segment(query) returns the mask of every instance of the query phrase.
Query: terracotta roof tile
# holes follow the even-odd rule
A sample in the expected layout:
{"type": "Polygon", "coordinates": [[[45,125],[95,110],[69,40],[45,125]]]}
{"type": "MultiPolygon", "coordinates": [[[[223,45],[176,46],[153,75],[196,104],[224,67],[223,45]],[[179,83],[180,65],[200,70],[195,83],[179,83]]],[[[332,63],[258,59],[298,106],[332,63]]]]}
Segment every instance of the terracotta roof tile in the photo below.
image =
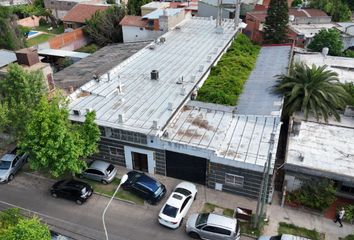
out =
{"type": "Polygon", "coordinates": [[[77,4],[64,16],[63,21],[70,22],[85,23],[85,20],[87,20],[91,18],[93,14],[97,11],[102,11],[106,10],[109,6],[110,5],[99,5],[81,4],[77,4]]]}
{"type": "Polygon", "coordinates": [[[120,22],[119,24],[122,26],[128,26],[145,27],[147,24],[147,22],[143,20],[142,19],[140,16],[134,16],[126,15],[120,22]]]}
{"type": "MultiPolygon", "coordinates": [[[[289,15],[293,15],[296,17],[324,17],[328,16],[324,11],[317,9],[301,9],[299,10],[295,8],[290,8],[289,11],[289,15]]],[[[267,11],[265,10],[261,11],[257,11],[249,12],[248,14],[261,21],[261,22],[265,22],[265,18],[267,17],[267,11]]]]}

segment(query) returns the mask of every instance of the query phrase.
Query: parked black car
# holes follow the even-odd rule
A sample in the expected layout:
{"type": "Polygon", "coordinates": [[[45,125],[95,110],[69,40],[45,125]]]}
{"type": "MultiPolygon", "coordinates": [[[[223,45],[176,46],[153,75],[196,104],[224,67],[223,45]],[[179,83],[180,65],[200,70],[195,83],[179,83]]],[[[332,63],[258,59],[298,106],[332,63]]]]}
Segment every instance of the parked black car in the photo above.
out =
{"type": "Polygon", "coordinates": [[[141,172],[135,171],[130,171],[128,174],[127,172],[128,178],[125,183],[122,184],[122,188],[135,194],[147,201],[147,202],[151,204],[155,204],[163,198],[166,192],[166,188],[163,184],[141,172]]]}
{"type": "Polygon", "coordinates": [[[51,195],[55,198],[60,197],[75,201],[76,203],[81,205],[83,203],[92,195],[93,191],[92,187],[89,185],[83,182],[75,180],[61,180],[53,185],[50,191],[51,191],[51,195]]]}

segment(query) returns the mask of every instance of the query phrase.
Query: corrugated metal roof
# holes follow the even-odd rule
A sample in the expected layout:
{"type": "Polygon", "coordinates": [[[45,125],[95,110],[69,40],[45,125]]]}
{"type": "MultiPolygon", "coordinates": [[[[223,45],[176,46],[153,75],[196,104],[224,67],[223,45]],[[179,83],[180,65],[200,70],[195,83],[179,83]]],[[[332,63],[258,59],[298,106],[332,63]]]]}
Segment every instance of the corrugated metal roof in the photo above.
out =
{"type": "Polygon", "coordinates": [[[169,8],[165,9],[158,9],[150,13],[143,16],[142,18],[151,19],[159,19],[160,16],[164,15],[169,16],[173,16],[183,11],[183,9],[177,8],[169,8]]]}
{"type": "MultiPolygon", "coordinates": [[[[85,112],[89,107],[96,111],[97,121],[100,125],[129,130],[147,134],[151,132],[155,120],[160,128],[164,127],[175,113],[176,109],[189,99],[189,95],[207,72],[214,62],[221,55],[236,33],[233,20],[223,20],[224,29],[222,34],[217,32],[215,26],[216,22],[207,18],[194,18],[185,20],[175,29],[163,35],[165,43],[153,43],[143,49],[114,68],[110,70],[110,82],[107,74],[101,76],[100,82],[93,80],[80,88],[81,90],[71,95],[72,101],[69,109],[85,112]],[[151,80],[150,74],[152,70],[159,70],[159,80],[151,80]],[[173,110],[168,110],[168,103],[173,103],[173,110]],[[123,123],[118,122],[120,113],[123,117],[123,123]],[[118,91],[118,86],[122,86],[123,94],[118,91]],[[183,84],[176,83],[183,78],[183,84]]],[[[85,117],[71,115],[72,120],[83,121],[85,117]]]]}
{"type": "Polygon", "coordinates": [[[265,47],[262,47],[257,59],[256,65],[249,77],[244,87],[243,92],[240,97],[237,106],[237,114],[268,115],[273,115],[280,116],[282,104],[282,97],[272,93],[272,88],[276,81],[275,75],[286,73],[291,58],[290,54],[291,50],[291,46],[269,46],[265,47]]]}
{"type": "Polygon", "coordinates": [[[92,54],[79,52],[65,50],[55,49],[38,49],[38,54],[41,55],[45,55],[61,57],[66,57],[79,58],[81,59],[89,56],[92,54]]]}
{"type": "Polygon", "coordinates": [[[16,54],[14,52],[6,50],[0,50],[0,68],[5,66],[16,61],[17,61],[16,54]]]}
{"type": "Polygon", "coordinates": [[[271,133],[276,133],[276,137],[275,142],[277,142],[278,135],[280,127],[280,116],[244,115],[234,114],[231,107],[228,109],[222,106],[214,104],[208,104],[192,101],[179,112],[175,119],[171,122],[166,130],[168,134],[165,134],[164,140],[215,151],[216,155],[223,158],[260,166],[262,168],[267,160],[270,143],[271,133]]]}

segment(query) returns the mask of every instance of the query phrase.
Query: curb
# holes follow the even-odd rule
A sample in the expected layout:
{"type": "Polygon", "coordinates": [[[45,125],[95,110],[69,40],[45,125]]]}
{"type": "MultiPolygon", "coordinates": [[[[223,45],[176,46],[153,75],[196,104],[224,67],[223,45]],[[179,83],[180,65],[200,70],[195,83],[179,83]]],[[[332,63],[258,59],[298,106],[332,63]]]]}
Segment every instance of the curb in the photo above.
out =
{"type": "MultiPolygon", "coordinates": [[[[57,181],[43,176],[28,172],[23,171],[23,173],[32,177],[34,177],[49,181],[54,182],[56,182],[57,181]]],[[[134,205],[139,205],[134,202],[129,200],[122,199],[118,197],[114,197],[114,199],[122,202],[128,203],[134,205]]],[[[111,198],[112,197],[106,194],[94,191],[93,193],[97,195],[102,196],[109,198],[111,198]]]]}

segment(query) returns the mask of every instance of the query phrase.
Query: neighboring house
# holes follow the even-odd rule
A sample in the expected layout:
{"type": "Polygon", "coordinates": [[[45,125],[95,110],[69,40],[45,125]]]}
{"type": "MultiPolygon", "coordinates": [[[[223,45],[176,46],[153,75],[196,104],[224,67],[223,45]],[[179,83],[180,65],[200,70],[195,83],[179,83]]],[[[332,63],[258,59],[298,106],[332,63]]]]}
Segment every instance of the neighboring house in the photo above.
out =
{"type": "Polygon", "coordinates": [[[296,115],[292,118],[290,123],[286,158],[284,166],[285,174],[285,180],[284,185],[287,191],[292,191],[298,189],[304,181],[314,179],[331,179],[336,183],[337,191],[337,196],[354,199],[354,107],[347,107],[346,112],[341,117],[341,121],[339,122],[330,119],[328,123],[319,122],[315,119],[310,119],[306,120],[300,115],[296,115]]]}
{"type": "Polygon", "coordinates": [[[40,61],[38,54],[35,50],[29,49],[22,49],[15,52],[12,52],[4,50],[0,50],[0,76],[7,74],[7,66],[11,63],[17,62],[20,65],[26,70],[31,71],[38,71],[36,70],[42,71],[44,78],[45,82],[44,82],[49,92],[55,90],[55,86],[53,78],[53,72],[51,67],[48,63],[44,63],[40,61]]]}
{"type": "Polygon", "coordinates": [[[170,7],[170,3],[168,2],[159,2],[153,1],[151,2],[146,4],[142,6],[141,7],[141,16],[143,16],[152,12],[158,9],[165,9],[170,7]]]}
{"type": "Polygon", "coordinates": [[[338,22],[336,27],[341,33],[342,38],[344,46],[344,49],[346,49],[354,46],[354,22],[338,22]]]}
{"type": "MultiPolygon", "coordinates": [[[[198,5],[198,11],[197,15],[203,17],[208,17],[212,16],[215,18],[217,17],[218,9],[218,0],[199,0],[198,5]]],[[[222,14],[222,18],[228,18],[233,19],[235,16],[235,12],[236,4],[237,0],[224,0],[222,1],[221,1],[223,5],[222,14]]],[[[240,15],[242,16],[246,15],[246,12],[252,11],[257,3],[260,1],[258,0],[240,0],[240,15]]]]}
{"type": "Polygon", "coordinates": [[[92,4],[97,3],[103,3],[106,1],[100,0],[89,0],[91,1],[85,0],[44,0],[44,4],[46,9],[50,9],[54,17],[58,19],[63,20],[64,16],[76,5],[80,3],[88,3],[88,2],[92,4]]]}
{"type": "MultiPolygon", "coordinates": [[[[320,10],[316,9],[307,9],[289,8],[289,21],[292,25],[303,24],[323,24],[330,23],[331,17],[324,12],[320,10]]],[[[266,9],[261,11],[256,11],[250,12],[246,14],[246,21],[247,27],[243,32],[253,41],[260,43],[263,41],[263,29],[266,17],[267,17],[267,13],[266,9]]],[[[302,40],[302,36],[298,36],[297,34],[290,31],[289,38],[295,41],[298,41],[300,45],[304,45],[304,41],[302,40]]]]}
{"type": "Polygon", "coordinates": [[[31,1],[29,0],[0,0],[0,6],[8,6],[19,5],[23,5],[31,3],[31,1]]]}
{"type": "Polygon", "coordinates": [[[141,17],[139,16],[133,16],[127,15],[118,23],[122,26],[123,38],[124,43],[155,40],[162,35],[180,23],[186,16],[185,9],[166,8],[168,9],[158,9],[152,12],[141,17]]]}
{"type": "Polygon", "coordinates": [[[104,11],[108,9],[110,5],[104,4],[93,4],[81,3],[83,4],[78,4],[73,7],[64,17],[62,20],[63,20],[64,28],[67,29],[76,29],[81,27],[85,25],[85,21],[90,19],[97,11],[104,11]]]}
{"type": "MultiPolygon", "coordinates": [[[[215,28],[216,21],[209,18],[197,18],[185,19],[180,25],[162,36],[165,41],[153,42],[103,74],[85,79],[86,83],[70,95],[70,120],[77,122],[83,122],[88,111],[96,111],[96,122],[101,129],[100,151],[91,158],[108,161],[130,169],[134,169],[156,174],[179,178],[203,184],[215,189],[234,193],[257,199],[261,190],[266,162],[270,162],[270,175],[272,179],[278,139],[281,124],[280,119],[282,103],[281,97],[272,94],[269,90],[275,81],[274,75],[286,72],[289,64],[291,47],[287,46],[262,48],[255,71],[251,74],[249,83],[240,99],[240,109],[213,104],[200,103],[190,100],[206,79],[212,66],[216,65],[221,56],[225,53],[239,30],[235,26],[233,20],[223,20],[223,31],[215,28]],[[268,61],[272,61],[272,67],[267,66],[268,61]],[[261,101],[262,107],[254,107],[261,101]],[[271,140],[275,143],[273,147],[271,140]]],[[[73,77],[68,76],[68,82],[73,77]]],[[[271,187],[268,192],[273,192],[271,187]]]]}
{"type": "Polygon", "coordinates": [[[336,72],[341,83],[345,83],[349,82],[354,83],[354,58],[331,56],[325,55],[321,53],[306,52],[304,53],[296,53],[294,57],[294,62],[302,62],[310,66],[313,64],[317,66],[321,66],[326,65],[328,70],[336,72]]]}

